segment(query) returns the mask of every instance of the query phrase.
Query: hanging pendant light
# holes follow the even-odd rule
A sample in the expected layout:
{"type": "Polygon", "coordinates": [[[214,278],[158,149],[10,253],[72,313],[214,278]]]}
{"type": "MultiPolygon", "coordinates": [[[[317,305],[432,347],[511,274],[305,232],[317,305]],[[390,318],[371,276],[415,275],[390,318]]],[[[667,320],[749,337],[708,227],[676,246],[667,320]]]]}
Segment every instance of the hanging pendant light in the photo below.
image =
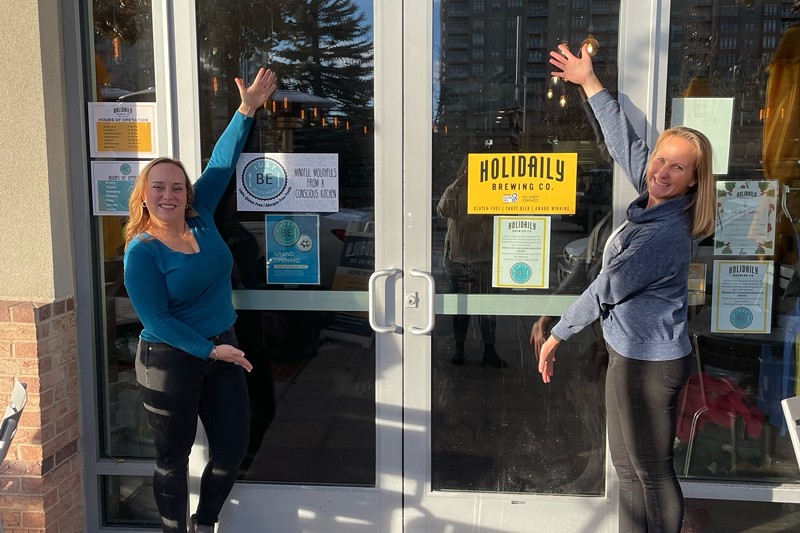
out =
{"type": "Polygon", "coordinates": [[[590,57],[595,57],[599,50],[599,43],[595,37],[590,33],[589,33],[582,43],[581,47],[587,46],[587,52],[590,57]]]}

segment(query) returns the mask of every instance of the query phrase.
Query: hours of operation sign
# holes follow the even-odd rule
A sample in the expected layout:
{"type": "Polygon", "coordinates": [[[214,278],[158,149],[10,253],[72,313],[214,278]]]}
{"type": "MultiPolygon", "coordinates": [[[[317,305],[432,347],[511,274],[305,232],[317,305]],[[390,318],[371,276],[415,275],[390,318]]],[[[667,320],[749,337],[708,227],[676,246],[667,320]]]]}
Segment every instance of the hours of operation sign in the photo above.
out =
{"type": "Polygon", "coordinates": [[[90,126],[90,149],[92,157],[127,157],[143,159],[149,159],[156,156],[155,122],[155,104],[144,102],[121,103],[93,102],[89,104],[90,126]]]}

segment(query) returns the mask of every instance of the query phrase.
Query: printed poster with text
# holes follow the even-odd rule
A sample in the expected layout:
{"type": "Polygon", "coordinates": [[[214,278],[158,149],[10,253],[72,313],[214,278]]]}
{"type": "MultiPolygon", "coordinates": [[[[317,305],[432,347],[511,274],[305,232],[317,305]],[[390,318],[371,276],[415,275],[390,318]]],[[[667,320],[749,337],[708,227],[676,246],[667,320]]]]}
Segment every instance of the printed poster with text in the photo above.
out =
{"type": "Polygon", "coordinates": [[[296,212],[339,212],[339,179],[338,154],[280,153],[243,153],[237,162],[236,173],[237,207],[239,211],[296,212]]]}
{"type": "Polygon", "coordinates": [[[319,215],[308,214],[306,215],[265,215],[266,230],[265,234],[267,249],[267,284],[320,285],[319,226],[319,215]]]}
{"type": "Polygon", "coordinates": [[[550,217],[494,216],[493,242],[494,248],[492,271],[493,275],[492,287],[528,289],[549,288],[550,217]]]}
{"type": "Polygon", "coordinates": [[[773,261],[756,261],[714,260],[712,316],[711,332],[723,333],[759,333],[763,334],[771,332],[771,321],[773,285],[773,261]]]}
{"type": "Polygon", "coordinates": [[[91,161],[93,211],[93,215],[106,216],[128,216],[129,199],[136,180],[142,169],[146,165],[146,161],[91,161]]]}
{"type": "Polygon", "coordinates": [[[124,157],[144,159],[150,159],[156,157],[156,130],[155,126],[156,104],[151,102],[89,102],[88,107],[89,117],[90,157],[124,157]]]}
{"type": "Polygon", "coordinates": [[[575,214],[576,210],[577,175],[577,153],[471,153],[468,157],[468,214],[536,214],[540,215],[575,214]]]}
{"type": "Polygon", "coordinates": [[[779,185],[777,180],[763,181],[717,181],[716,186],[717,195],[716,206],[715,244],[714,249],[715,255],[759,255],[772,256],[775,252],[775,227],[779,185]]]}

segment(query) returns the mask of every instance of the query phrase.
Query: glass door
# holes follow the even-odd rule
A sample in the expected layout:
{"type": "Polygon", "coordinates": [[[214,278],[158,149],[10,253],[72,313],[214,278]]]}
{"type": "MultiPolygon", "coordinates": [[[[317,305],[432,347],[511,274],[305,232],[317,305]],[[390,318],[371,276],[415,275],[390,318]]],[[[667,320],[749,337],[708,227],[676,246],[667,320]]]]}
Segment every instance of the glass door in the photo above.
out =
{"type": "Polygon", "coordinates": [[[535,322],[550,326],[590,281],[606,235],[612,229],[613,167],[589,107],[577,89],[550,77],[549,51],[562,41],[577,49],[585,39],[592,39],[598,51],[594,64],[613,95],[617,94],[617,49],[620,6],[619,1],[442,1],[425,3],[426,9],[406,10],[405,61],[405,274],[404,366],[405,400],[405,531],[461,531],[504,532],[541,531],[611,531],[615,524],[605,443],[604,382],[606,355],[599,328],[589,328],[560,348],[558,375],[551,385],[542,384],[528,336],[535,322]]]}
{"type": "Polygon", "coordinates": [[[223,531],[349,532],[400,531],[402,516],[402,433],[400,331],[393,326],[403,319],[394,307],[402,288],[402,275],[385,275],[375,280],[372,300],[368,296],[371,274],[402,265],[398,238],[402,221],[398,198],[402,192],[399,103],[401,51],[391,43],[400,42],[400,4],[374,5],[372,0],[257,0],[245,2],[193,2],[197,48],[194,60],[201,153],[204,160],[238,104],[234,77],[253,77],[261,65],[274,69],[280,83],[271,105],[258,111],[242,160],[274,161],[274,171],[252,174],[237,172],[216,216],[234,257],[234,301],[238,314],[237,337],[256,368],[248,377],[252,412],[250,449],[237,484],[219,522],[223,531]],[[376,336],[369,322],[381,324],[390,332],[376,336]],[[285,187],[272,187],[266,181],[285,178],[285,187]]]}

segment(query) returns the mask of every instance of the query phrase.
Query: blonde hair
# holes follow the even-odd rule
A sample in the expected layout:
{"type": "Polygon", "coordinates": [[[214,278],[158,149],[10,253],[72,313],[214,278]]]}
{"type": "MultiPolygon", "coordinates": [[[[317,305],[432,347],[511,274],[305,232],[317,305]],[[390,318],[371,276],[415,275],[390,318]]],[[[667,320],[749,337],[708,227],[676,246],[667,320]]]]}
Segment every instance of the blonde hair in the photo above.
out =
{"type": "Polygon", "coordinates": [[[168,157],[160,157],[151,161],[143,168],[134,185],[129,200],[129,217],[124,228],[125,249],[132,239],[147,230],[150,220],[150,214],[144,202],[145,192],[149,178],[149,174],[156,165],[163,164],[171,164],[177,167],[183,172],[187,194],[186,218],[197,216],[197,212],[192,207],[195,195],[193,186],[183,165],[179,160],[168,157]]]}
{"type": "Polygon", "coordinates": [[[692,237],[702,237],[710,235],[714,232],[715,220],[715,182],[712,167],[712,150],[711,143],[705,135],[697,130],[683,126],[675,126],[664,131],[657,141],[653,154],[657,153],[666,142],[672,138],[676,137],[686,140],[694,147],[695,154],[695,165],[693,172],[697,183],[690,188],[689,194],[693,197],[691,205],[692,213],[692,237]]]}

